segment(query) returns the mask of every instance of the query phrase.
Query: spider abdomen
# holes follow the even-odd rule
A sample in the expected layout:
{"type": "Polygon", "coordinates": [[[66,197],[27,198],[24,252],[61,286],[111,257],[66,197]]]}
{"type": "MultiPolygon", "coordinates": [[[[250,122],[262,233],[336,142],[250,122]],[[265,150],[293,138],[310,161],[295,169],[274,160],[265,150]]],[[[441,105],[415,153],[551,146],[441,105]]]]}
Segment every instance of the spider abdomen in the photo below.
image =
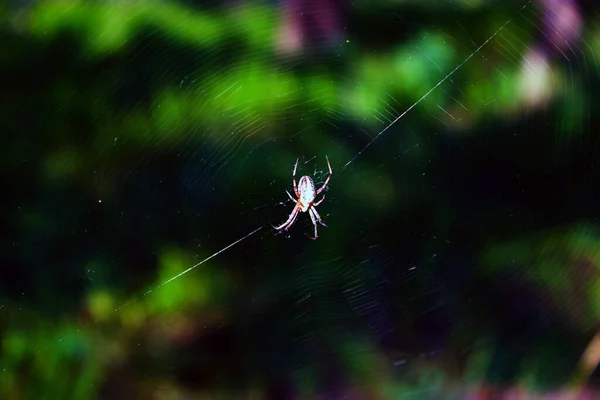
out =
{"type": "Polygon", "coordinates": [[[308,176],[302,176],[300,180],[298,185],[299,199],[299,203],[301,207],[301,212],[306,212],[314,201],[316,196],[316,191],[314,183],[312,179],[308,176]]]}

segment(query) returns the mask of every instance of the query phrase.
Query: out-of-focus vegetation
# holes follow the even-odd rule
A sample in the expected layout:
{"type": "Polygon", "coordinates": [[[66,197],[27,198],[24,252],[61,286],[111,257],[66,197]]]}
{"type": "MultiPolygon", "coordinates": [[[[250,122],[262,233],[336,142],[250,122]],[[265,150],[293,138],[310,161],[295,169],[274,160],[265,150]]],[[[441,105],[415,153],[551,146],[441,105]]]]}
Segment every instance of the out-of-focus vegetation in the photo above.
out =
{"type": "Polygon", "coordinates": [[[597,128],[600,30],[594,17],[598,7],[564,0],[524,2],[315,2],[65,1],[13,2],[0,9],[1,70],[0,127],[5,139],[0,151],[4,184],[0,295],[0,398],[339,398],[456,398],[552,392],[568,396],[594,391],[594,347],[581,357],[598,329],[599,303],[597,128]],[[300,157],[298,176],[309,174],[321,185],[326,176],[325,154],[332,160],[334,175],[320,212],[328,226],[313,243],[302,232],[313,233],[308,216],[302,214],[288,235],[274,236],[268,225],[282,222],[293,209],[284,192],[290,190],[293,162],[300,157]],[[210,260],[201,262],[261,226],[258,231],[210,260]],[[202,264],[173,281],[169,280],[198,263],[202,264]],[[397,123],[380,133],[408,109],[397,123]]]}

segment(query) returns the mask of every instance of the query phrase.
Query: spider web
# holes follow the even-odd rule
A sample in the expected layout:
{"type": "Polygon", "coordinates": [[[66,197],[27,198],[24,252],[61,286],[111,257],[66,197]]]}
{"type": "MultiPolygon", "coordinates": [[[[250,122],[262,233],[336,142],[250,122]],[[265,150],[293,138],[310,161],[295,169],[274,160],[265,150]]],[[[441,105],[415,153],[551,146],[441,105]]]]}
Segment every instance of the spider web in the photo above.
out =
{"type": "MultiPolygon", "coordinates": [[[[147,6],[97,5],[105,23],[84,32],[86,40],[73,51],[93,67],[77,72],[76,80],[92,82],[84,96],[65,82],[62,106],[74,113],[79,100],[98,110],[91,125],[96,135],[65,140],[75,149],[92,144],[91,169],[77,176],[87,182],[84,200],[95,219],[72,229],[80,234],[94,232],[95,240],[82,240],[85,250],[70,250],[67,278],[57,280],[57,291],[77,276],[92,293],[110,293],[114,300],[97,295],[92,302],[110,304],[110,319],[130,320],[142,310],[169,325],[172,321],[214,308],[228,317],[197,317],[192,325],[197,339],[181,339],[183,350],[159,346],[158,357],[174,363],[175,380],[191,390],[209,384],[200,377],[211,369],[246,388],[253,368],[266,377],[282,372],[290,385],[333,395],[350,387],[357,390],[388,373],[420,389],[413,396],[439,396],[439,386],[419,387],[416,368],[431,359],[440,361],[451,352],[463,354],[492,339],[471,299],[478,291],[471,286],[478,236],[487,230],[476,222],[480,215],[494,212],[507,218],[500,230],[505,236],[520,230],[520,220],[543,229],[544,209],[529,218],[522,204],[533,200],[516,192],[528,190],[519,177],[532,148],[540,151],[538,173],[559,167],[543,164],[553,154],[587,147],[595,152],[590,99],[598,79],[596,14],[572,2],[519,1],[474,5],[468,1],[443,4],[434,12],[416,2],[397,3],[357,2],[351,7],[328,2],[339,14],[338,27],[307,32],[303,49],[283,32],[274,37],[273,8],[242,2],[210,3],[164,3],[159,13],[147,6]],[[301,212],[291,230],[277,235],[270,227],[286,220],[293,207],[284,190],[290,190],[294,161],[299,158],[297,178],[309,174],[318,186],[327,178],[326,154],[331,161],[333,176],[319,211],[328,228],[319,227],[319,239],[313,243],[304,236],[313,229],[307,214],[301,212]],[[223,359],[239,361],[239,370],[200,361],[174,361],[183,351],[201,355],[213,338],[232,350],[223,359]],[[145,22],[120,32],[109,29],[121,13],[145,22]],[[381,27],[381,38],[362,25],[381,27]],[[470,333],[455,340],[458,327],[470,333]],[[496,189],[491,182],[512,181],[496,189]],[[197,291],[212,293],[199,299],[197,291]],[[126,284],[115,283],[124,275],[126,284]]],[[[49,3],[33,8],[33,16],[51,15],[48,9],[56,6],[59,20],[33,18],[32,33],[75,29],[76,13],[88,8],[49,3]]],[[[293,18],[296,2],[282,2],[278,14],[293,18]]],[[[327,17],[314,4],[304,10],[316,20],[327,17]]],[[[57,145],[54,160],[69,160],[73,156],[57,145]]],[[[41,263],[45,253],[27,255],[25,263],[41,263]]],[[[45,276],[65,259],[45,263],[45,276]]],[[[83,325],[98,331],[102,322],[95,320],[83,325]]],[[[36,296],[31,286],[22,292],[32,301],[36,296]]],[[[73,71],[63,71],[54,78],[58,82],[73,71]]],[[[76,173],[58,168],[57,177],[76,173]]]]}

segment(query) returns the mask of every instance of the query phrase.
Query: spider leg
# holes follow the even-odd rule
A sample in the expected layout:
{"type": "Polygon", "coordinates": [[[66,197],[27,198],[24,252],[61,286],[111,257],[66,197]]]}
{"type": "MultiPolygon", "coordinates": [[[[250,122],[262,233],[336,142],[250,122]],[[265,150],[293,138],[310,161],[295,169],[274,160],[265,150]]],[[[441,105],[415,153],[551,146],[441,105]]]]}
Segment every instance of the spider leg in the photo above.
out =
{"type": "Polygon", "coordinates": [[[318,227],[317,226],[317,222],[313,213],[314,208],[313,210],[312,208],[310,209],[309,210],[309,214],[311,218],[312,222],[314,226],[314,237],[307,236],[309,235],[305,233],[305,235],[309,238],[313,240],[316,240],[318,236],[317,231],[318,227]]]}
{"type": "Polygon", "coordinates": [[[297,204],[297,199],[294,199],[291,194],[287,191],[286,192],[291,200],[295,203],[297,204]]]}
{"type": "Polygon", "coordinates": [[[327,186],[330,180],[333,173],[331,168],[330,163],[327,156],[326,157],[326,158],[329,170],[329,175],[324,183],[321,188],[318,189],[316,193],[317,195],[321,193],[327,186]]]}
{"type": "Polygon", "coordinates": [[[295,180],[297,166],[298,164],[299,159],[297,159],[294,167],[293,174],[293,186],[295,194],[299,199],[300,197],[300,195],[297,189],[296,178],[295,180]]]}
{"type": "Polygon", "coordinates": [[[287,221],[282,224],[278,226],[274,226],[272,225],[275,230],[287,230],[294,222],[297,216],[300,209],[296,204],[287,221]]]}
{"type": "Polygon", "coordinates": [[[313,203],[313,207],[315,207],[322,203],[325,198],[325,195],[323,195],[323,196],[320,200],[315,203],[313,203]]]}
{"type": "Polygon", "coordinates": [[[316,208],[314,208],[315,204],[311,209],[311,210],[314,214],[316,218],[320,224],[326,227],[329,227],[322,221],[321,217],[317,211],[316,208]]]}

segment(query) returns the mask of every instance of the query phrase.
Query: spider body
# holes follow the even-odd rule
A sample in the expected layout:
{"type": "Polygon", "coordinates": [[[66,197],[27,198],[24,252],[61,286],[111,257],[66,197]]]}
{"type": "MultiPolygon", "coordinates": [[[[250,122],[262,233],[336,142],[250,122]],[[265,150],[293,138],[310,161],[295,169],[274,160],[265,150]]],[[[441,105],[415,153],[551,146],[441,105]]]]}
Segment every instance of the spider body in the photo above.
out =
{"type": "Polygon", "coordinates": [[[328,227],[322,220],[316,208],[325,198],[325,194],[320,200],[315,202],[317,196],[327,187],[332,175],[332,170],[328,158],[326,157],[329,170],[329,174],[322,187],[316,190],[313,180],[308,176],[302,176],[297,186],[296,182],[296,172],[298,161],[296,161],[293,172],[293,188],[297,199],[293,198],[290,193],[286,191],[291,200],[295,202],[296,204],[287,221],[280,225],[273,228],[279,231],[281,230],[285,231],[291,227],[295,221],[299,212],[308,212],[314,227],[314,237],[308,237],[314,240],[317,238],[317,220],[322,226],[328,227]]]}
{"type": "Polygon", "coordinates": [[[299,181],[297,191],[295,191],[296,195],[300,198],[297,201],[298,206],[300,206],[302,212],[308,211],[311,203],[313,203],[317,195],[314,183],[312,179],[308,176],[302,176],[299,181]]]}

